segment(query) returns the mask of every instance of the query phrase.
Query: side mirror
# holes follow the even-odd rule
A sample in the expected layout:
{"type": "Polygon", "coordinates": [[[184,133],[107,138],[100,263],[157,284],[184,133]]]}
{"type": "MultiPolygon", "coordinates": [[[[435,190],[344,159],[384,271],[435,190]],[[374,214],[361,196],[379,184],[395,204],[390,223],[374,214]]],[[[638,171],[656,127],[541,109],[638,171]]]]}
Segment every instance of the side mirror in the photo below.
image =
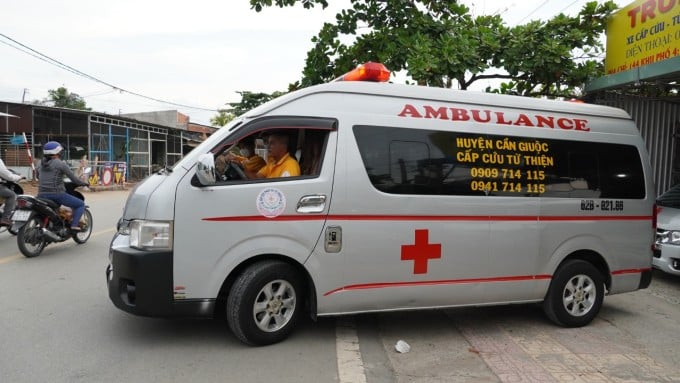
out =
{"type": "Polygon", "coordinates": [[[197,169],[196,174],[199,181],[201,185],[214,185],[216,182],[215,164],[214,157],[212,153],[206,153],[200,155],[197,162],[197,169]]]}

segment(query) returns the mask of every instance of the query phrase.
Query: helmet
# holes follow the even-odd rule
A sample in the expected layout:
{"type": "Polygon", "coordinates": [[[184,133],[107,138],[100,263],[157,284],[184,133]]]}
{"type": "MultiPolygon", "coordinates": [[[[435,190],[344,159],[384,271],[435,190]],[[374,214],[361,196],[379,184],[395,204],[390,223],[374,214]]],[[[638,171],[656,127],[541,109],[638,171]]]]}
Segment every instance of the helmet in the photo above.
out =
{"type": "Polygon", "coordinates": [[[48,141],[43,147],[43,153],[46,155],[55,155],[60,153],[63,149],[63,148],[59,142],[55,141],[48,141]]]}

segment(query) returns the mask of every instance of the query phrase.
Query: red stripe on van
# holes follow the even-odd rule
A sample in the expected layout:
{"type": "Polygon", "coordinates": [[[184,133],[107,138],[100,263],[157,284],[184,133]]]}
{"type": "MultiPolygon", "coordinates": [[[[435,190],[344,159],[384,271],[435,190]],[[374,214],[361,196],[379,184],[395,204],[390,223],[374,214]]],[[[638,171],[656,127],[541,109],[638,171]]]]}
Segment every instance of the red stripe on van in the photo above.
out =
{"type": "Polygon", "coordinates": [[[323,294],[325,297],[342,291],[355,290],[362,290],[399,287],[425,286],[478,283],[502,282],[515,281],[546,280],[552,279],[551,275],[528,275],[526,276],[510,276],[483,278],[475,278],[451,280],[419,281],[407,282],[391,282],[371,283],[350,285],[332,290],[323,294]]]}
{"type": "MultiPolygon", "coordinates": [[[[528,275],[524,276],[511,276],[480,278],[475,278],[451,280],[420,281],[408,282],[390,282],[370,283],[349,285],[332,290],[325,293],[322,295],[327,296],[344,291],[377,289],[397,287],[429,286],[438,285],[466,284],[471,283],[483,283],[506,282],[522,281],[541,280],[549,280],[553,277],[550,275],[528,275]]],[[[651,268],[639,268],[635,269],[625,269],[614,271],[610,274],[614,275],[637,274],[651,270],[651,268]]]]}
{"type": "Polygon", "coordinates": [[[238,216],[206,217],[201,220],[208,221],[230,222],[239,221],[309,221],[322,220],[351,221],[651,221],[654,217],[650,215],[637,216],[631,215],[593,216],[482,216],[460,215],[447,216],[441,215],[325,215],[322,214],[318,215],[281,215],[276,217],[252,216],[238,216]]]}
{"type": "Polygon", "coordinates": [[[612,275],[616,275],[635,274],[650,271],[653,269],[651,268],[639,268],[635,269],[625,269],[614,271],[611,272],[612,275]]]}

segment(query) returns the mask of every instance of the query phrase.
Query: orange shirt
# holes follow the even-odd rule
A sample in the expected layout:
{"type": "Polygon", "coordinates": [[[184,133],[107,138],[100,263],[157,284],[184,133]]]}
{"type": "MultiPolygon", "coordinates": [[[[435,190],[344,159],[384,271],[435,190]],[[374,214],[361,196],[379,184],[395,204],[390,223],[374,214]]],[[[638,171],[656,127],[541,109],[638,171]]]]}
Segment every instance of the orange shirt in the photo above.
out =
{"type": "Polygon", "coordinates": [[[245,169],[251,172],[258,172],[261,168],[265,166],[266,164],[265,160],[261,157],[257,155],[254,155],[248,158],[242,157],[239,158],[239,162],[243,165],[245,169]]]}
{"type": "Polygon", "coordinates": [[[288,177],[300,176],[300,168],[298,162],[292,157],[288,153],[282,158],[276,162],[272,160],[268,161],[266,165],[259,170],[258,174],[267,178],[288,177]]]}

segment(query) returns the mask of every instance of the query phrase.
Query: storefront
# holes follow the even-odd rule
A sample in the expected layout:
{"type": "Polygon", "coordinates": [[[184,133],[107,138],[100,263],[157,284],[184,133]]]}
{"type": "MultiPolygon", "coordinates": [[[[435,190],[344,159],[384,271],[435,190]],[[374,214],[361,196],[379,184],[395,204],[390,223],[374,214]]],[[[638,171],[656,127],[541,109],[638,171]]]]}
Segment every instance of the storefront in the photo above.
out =
{"type": "Polygon", "coordinates": [[[616,107],[626,110],[636,122],[645,141],[652,163],[658,195],[680,182],[680,2],[672,1],[637,0],[624,7],[613,15],[608,23],[605,68],[607,75],[597,79],[586,85],[586,101],[598,104],[616,107]]]}
{"type": "Polygon", "coordinates": [[[42,144],[52,140],[59,141],[65,148],[62,158],[93,185],[140,180],[153,172],[176,163],[196,141],[202,140],[202,134],[167,126],[138,121],[134,119],[92,112],[32,105],[0,102],[0,111],[14,116],[0,116],[0,152],[3,160],[8,167],[23,169],[27,177],[32,177],[31,162],[42,157],[42,144]]]}

